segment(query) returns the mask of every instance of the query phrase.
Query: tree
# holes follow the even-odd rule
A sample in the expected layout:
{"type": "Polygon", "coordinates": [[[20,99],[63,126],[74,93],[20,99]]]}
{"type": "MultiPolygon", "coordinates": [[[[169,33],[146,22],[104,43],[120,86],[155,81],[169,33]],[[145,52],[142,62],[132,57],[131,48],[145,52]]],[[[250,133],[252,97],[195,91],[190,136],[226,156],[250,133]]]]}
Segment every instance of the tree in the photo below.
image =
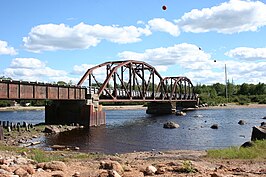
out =
{"type": "Polygon", "coordinates": [[[248,84],[247,83],[243,83],[240,87],[240,89],[238,93],[238,94],[245,95],[250,95],[250,91],[249,93],[250,89],[249,91],[250,88],[248,84]]]}
{"type": "Polygon", "coordinates": [[[218,83],[214,84],[213,83],[213,87],[216,91],[218,96],[224,96],[225,94],[225,85],[218,83]]]}
{"type": "Polygon", "coordinates": [[[266,94],[266,85],[263,83],[258,83],[255,87],[255,94],[260,95],[266,94]]]}
{"type": "Polygon", "coordinates": [[[3,80],[12,80],[12,78],[10,77],[1,76],[0,79],[3,80]]]}
{"type": "Polygon", "coordinates": [[[63,81],[58,81],[57,84],[60,85],[66,85],[67,83],[63,81]]]}

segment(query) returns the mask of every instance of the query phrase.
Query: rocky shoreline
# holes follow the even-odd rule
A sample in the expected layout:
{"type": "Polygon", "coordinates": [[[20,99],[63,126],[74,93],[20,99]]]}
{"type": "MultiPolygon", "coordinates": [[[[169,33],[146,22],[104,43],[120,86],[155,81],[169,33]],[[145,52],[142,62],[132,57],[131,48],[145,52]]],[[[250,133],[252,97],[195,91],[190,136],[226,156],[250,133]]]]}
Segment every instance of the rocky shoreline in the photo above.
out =
{"type": "Polygon", "coordinates": [[[89,157],[81,159],[77,159],[71,158],[70,152],[61,151],[60,153],[66,158],[60,161],[40,162],[32,160],[28,157],[26,152],[16,155],[12,154],[7,151],[0,151],[0,176],[5,177],[22,177],[26,176],[41,177],[92,177],[142,177],[146,176],[167,177],[177,176],[184,177],[208,177],[206,176],[215,177],[242,176],[254,177],[257,176],[266,176],[266,160],[219,160],[206,158],[206,152],[202,151],[173,151],[159,152],[155,151],[147,152],[140,152],[112,155],[102,155],[89,157]]]}

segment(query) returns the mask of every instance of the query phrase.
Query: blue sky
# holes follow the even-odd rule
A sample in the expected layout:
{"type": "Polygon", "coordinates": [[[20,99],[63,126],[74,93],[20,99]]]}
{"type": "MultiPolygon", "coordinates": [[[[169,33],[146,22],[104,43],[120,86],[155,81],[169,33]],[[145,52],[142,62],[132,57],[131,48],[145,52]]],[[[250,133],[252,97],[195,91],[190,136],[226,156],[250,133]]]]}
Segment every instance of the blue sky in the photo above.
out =
{"type": "MultiPolygon", "coordinates": [[[[119,0],[79,0],[75,1],[65,0],[48,0],[42,1],[28,0],[24,1],[18,0],[1,0],[0,5],[0,20],[1,24],[0,33],[0,76],[10,77],[16,80],[22,80],[52,82],[62,80],[66,82],[78,82],[87,69],[93,66],[107,61],[118,60],[137,60],[144,61],[154,66],[162,76],[187,76],[195,83],[210,84],[218,82],[224,83],[224,66],[227,65],[228,78],[238,84],[266,82],[266,1],[233,0],[229,1],[217,0],[208,1],[204,0],[192,0],[188,1],[176,0],[129,0],[125,1],[119,0]],[[163,5],[167,5],[167,10],[162,10],[163,5]]],[[[100,70],[97,74],[103,76],[100,70]]]]}

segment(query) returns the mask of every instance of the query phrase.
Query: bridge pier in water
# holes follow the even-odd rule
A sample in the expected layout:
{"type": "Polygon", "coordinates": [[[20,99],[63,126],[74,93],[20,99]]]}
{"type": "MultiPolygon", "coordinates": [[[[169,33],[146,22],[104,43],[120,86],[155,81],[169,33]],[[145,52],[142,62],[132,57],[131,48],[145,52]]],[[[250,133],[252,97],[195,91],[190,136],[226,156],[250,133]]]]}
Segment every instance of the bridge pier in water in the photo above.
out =
{"type": "Polygon", "coordinates": [[[172,114],[177,112],[175,111],[182,110],[184,108],[195,108],[195,106],[199,104],[198,103],[197,101],[187,101],[185,102],[152,102],[148,103],[148,106],[146,112],[148,114],[155,114],[159,115],[166,114],[172,114]]]}
{"type": "Polygon", "coordinates": [[[50,105],[46,105],[45,108],[45,123],[48,124],[58,124],[65,125],[63,124],[69,125],[74,123],[88,127],[93,126],[97,126],[104,125],[106,122],[106,117],[105,112],[101,110],[101,105],[96,106],[90,101],[85,100],[81,101],[77,101],[71,100],[73,101],[55,101],[50,105]]]}
{"type": "Polygon", "coordinates": [[[148,114],[158,114],[156,115],[165,114],[170,114],[175,113],[176,109],[176,103],[174,102],[151,102],[147,104],[149,105],[148,106],[146,112],[148,114]]]}

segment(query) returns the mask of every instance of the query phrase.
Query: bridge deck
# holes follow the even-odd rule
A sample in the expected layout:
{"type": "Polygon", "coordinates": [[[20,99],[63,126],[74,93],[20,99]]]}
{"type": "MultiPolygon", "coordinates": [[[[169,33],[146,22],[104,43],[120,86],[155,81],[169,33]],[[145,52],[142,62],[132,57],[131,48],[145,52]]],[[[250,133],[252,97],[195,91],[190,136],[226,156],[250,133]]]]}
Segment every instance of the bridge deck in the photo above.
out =
{"type": "Polygon", "coordinates": [[[0,80],[0,100],[6,100],[27,99],[34,99],[43,100],[47,99],[54,100],[85,100],[86,98],[86,90],[88,90],[84,87],[71,86],[67,86],[48,84],[33,82],[14,81],[4,80],[0,80]]]}

